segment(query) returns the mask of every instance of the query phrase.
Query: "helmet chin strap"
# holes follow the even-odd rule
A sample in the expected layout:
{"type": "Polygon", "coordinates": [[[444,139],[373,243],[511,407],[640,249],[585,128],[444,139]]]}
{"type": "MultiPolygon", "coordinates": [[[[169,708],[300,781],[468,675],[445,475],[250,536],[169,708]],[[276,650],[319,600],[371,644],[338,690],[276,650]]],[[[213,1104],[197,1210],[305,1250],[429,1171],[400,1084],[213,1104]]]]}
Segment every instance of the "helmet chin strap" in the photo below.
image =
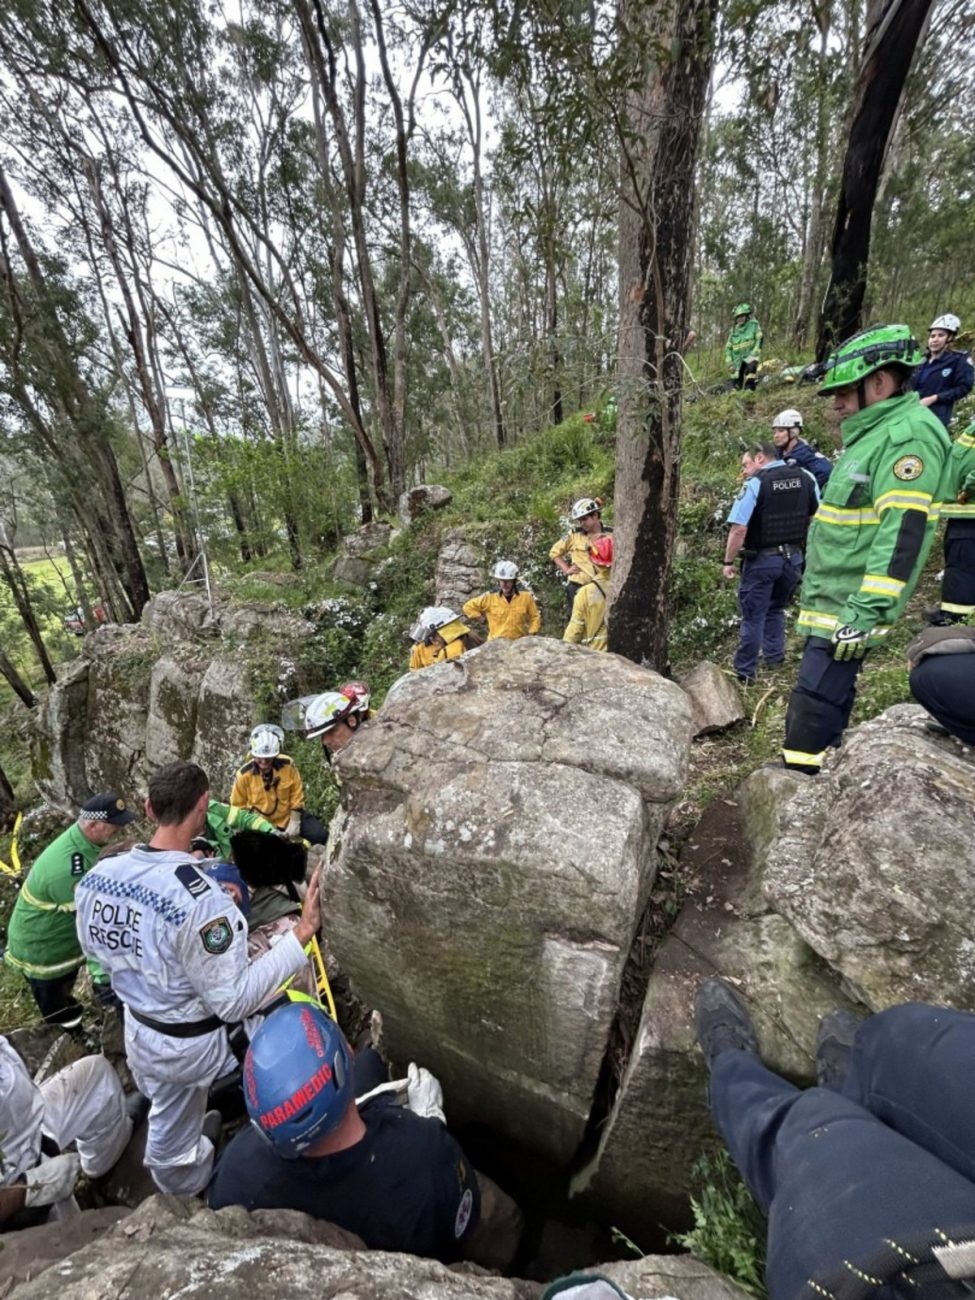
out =
{"type": "Polygon", "coordinates": [[[858,411],[862,411],[867,406],[866,397],[865,377],[858,382],[856,390],[858,401],[858,411]]]}

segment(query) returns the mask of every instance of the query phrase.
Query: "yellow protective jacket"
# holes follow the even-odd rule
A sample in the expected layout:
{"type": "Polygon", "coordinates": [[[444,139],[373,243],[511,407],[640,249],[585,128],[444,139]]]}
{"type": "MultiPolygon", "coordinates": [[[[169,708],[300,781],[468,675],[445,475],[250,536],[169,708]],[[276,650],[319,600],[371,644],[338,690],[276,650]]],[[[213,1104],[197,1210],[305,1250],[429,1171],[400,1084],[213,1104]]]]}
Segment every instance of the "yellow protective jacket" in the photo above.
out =
{"type": "Polygon", "coordinates": [[[272,760],[272,764],[267,773],[262,773],[253,760],[246,763],[236,773],[230,799],[231,806],[261,814],[278,829],[285,829],[292,811],[304,808],[303,782],[300,773],[289,756],[281,754],[272,760]]]}
{"type": "Polygon", "coordinates": [[[537,634],[541,626],[541,616],[533,594],[529,591],[515,586],[510,601],[499,590],[488,592],[467,601],[463,606],[463,614],[469,618],[486,618],[489,639],[518,639],[523,636],[537,634]]]}
{"type": "Polygon", "coordinates": [[[606,589],[608,574],[588,583],[579,590],[574,599],[572,615],[563,635],[564,642],[584,645],[598,651],[606,651],[608,647],[608,637],[606,621],[606,589]]]}
{"type": "MultiPolygon", "coordinates": [[[[555,543],[550,550],[549,555],[552,560],[565,557],[582,571],[568,576],[568,581],[581,586],[594,580],[597,575],[597,570],[589,554],[589,547],[600,534],[588,535],[581,531],[572,531],[555,543]]],[[[611,530],[603,528],[603,532],[607,534],[611,530]]]]}
{"type": "Polygon", "coordinates": [[[440,647],[421,643],[415,644],[411,652],[409,667],[411,671],[458,658],[469,648],[466,638],[469,629],[459,617],[437,630],[437,634],[447,645],[440,647]]]}

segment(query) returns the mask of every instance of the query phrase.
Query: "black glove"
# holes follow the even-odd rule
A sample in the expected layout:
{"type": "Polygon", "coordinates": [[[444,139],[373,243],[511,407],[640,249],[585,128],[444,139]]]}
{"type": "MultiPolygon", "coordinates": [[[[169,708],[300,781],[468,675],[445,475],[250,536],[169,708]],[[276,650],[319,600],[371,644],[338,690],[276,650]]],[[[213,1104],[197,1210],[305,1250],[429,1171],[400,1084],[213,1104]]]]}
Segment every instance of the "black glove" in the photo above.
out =
{"type": "Polygon", "coordinates": [[[870,633],[857,628],[852,625],[844,625],[837,628],[833,633],[832,640],[834,647],[833,658],[838,661],[862,659],[867,649],[867,643],[870,633]]]}

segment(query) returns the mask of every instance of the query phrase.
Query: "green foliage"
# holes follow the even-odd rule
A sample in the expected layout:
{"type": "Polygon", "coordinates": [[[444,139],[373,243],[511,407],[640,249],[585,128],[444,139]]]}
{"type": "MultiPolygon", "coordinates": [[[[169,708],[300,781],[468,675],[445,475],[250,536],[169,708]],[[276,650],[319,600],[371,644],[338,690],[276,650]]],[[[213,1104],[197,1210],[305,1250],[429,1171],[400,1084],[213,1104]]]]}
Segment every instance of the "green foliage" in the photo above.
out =
{"type": "Polygon", "coordinates": [[[673,1239],[703,1262],[732,1278],[739,1286],[759,1298],[767,1295],[764,1279],[766,1222],[725,1150],[721,1149],[713,1154],[706,1154],[694,1165],[691,1204],[695,1225],[688,1233],[676,1235],[673,1239]]]}

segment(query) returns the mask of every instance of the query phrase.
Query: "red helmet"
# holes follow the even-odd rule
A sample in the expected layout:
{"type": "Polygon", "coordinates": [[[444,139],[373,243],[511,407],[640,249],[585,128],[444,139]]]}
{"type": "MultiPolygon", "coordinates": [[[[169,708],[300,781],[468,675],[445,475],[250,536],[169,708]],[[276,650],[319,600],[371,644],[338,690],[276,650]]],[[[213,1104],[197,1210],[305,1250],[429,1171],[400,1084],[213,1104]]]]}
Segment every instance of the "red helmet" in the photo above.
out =
{"type": "Polygon", "coordinates": [[[611,535],[601,535],[592,542],[588,549],[593,563],[601,567],[611,567],[613,560],[613,539],[611,535]]]}
{"type": "Polygon", "coordinates": [[[359,712],[364,713],[368,711],[370,702],[370,693],[368,685],[362,681],[357,680],[348,682],[339,687],[339,693],[349,699],[353,705],[353,712],[359,712]]]}

